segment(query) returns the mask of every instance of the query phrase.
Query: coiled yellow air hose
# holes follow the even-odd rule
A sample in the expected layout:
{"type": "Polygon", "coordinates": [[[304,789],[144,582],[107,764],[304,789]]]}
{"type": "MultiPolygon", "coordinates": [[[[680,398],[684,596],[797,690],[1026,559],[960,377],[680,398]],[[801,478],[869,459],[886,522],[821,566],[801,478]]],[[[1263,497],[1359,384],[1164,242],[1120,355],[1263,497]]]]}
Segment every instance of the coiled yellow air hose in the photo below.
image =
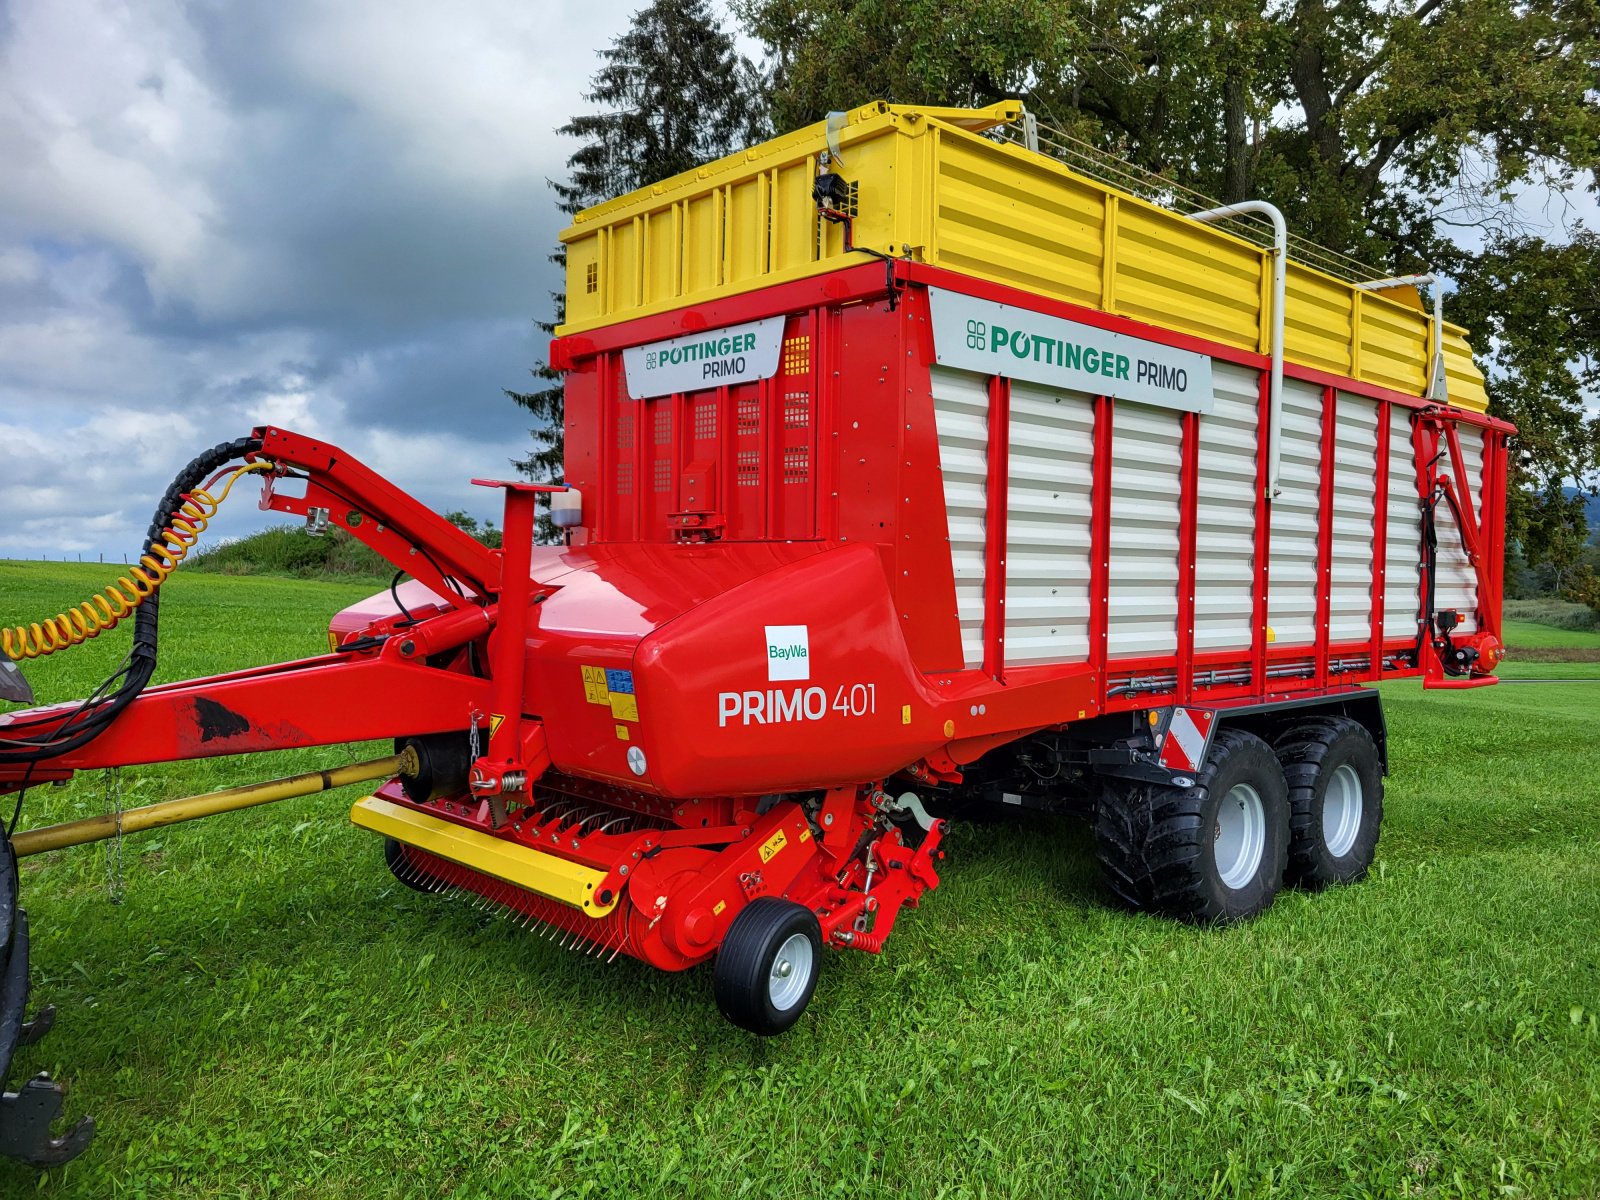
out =
{"type": "Polygon", "coordinates": [[[169,576],[196,543],[240,476],[273,468],[272,462],[251,462],[230,472],[219,495],[200,487],[187,494],[161,534],[130,572],[85,601],[41,622],[0,629],[0,646],[12,660],[39,658],[99,636],[133,613],[169,576]]]}

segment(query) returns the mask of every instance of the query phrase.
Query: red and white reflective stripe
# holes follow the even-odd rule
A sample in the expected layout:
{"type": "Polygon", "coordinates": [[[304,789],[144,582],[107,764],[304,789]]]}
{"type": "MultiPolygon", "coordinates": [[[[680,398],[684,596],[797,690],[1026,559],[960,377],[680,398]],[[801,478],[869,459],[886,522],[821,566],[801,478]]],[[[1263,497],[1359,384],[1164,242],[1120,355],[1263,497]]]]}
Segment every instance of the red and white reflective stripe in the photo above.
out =
{"type": "Polygon", "coordinates": [[[1211,710],[1180,708],[1174,709],[1160,755],[1160,763],[1171,770],[1191,772],[1198,771],[1203,760],[1214,717],[1211,710]]]}

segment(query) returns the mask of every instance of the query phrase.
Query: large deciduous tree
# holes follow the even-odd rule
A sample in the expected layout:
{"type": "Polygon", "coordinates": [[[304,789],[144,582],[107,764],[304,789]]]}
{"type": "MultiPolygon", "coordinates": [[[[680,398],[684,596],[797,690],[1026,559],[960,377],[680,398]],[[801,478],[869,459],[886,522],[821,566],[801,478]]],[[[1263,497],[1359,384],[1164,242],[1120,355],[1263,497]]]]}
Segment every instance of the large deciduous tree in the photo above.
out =
{"type": "Polygon", "coordinates": [[[1561,483],[1592,485],[1600,463],[1600,423],[1583,402],[1596,396],[1596,241],[1580,231],[1569,245],[1528,236],[1507,199],[1522,188],[1592,188],[1600,154],[1600,0],[1023,0],[980,13],[955,0],[734,0],[734,9],[770,52],[775,122],[786,129],[877,97],[902,102],[976,104],[1020,94],[1046,122],[1190,188],[1231,201],[1254,195],[1276,203],[1301,235],[1357,259],[1379,274],[1446,269],[1459,285],[1446,310],[1469,321],[1487,374],[1493,408],[1521,428],[1510,528],[1533,560],[1567,553],[1582,542],[1582,512],[1563,498],[1561,483]]]}
{"type": "MultiPolygon", "coordinates": [[[[706,0],[657,0],[635,14],[628,29],[598,55],[604,61],[583,98],[599,111],[573,117],[557,131],[580,142],[568,160],[567,180],[551,182],[562,212],[569,214],[695,167],[765,136],[767,126],[763,81],[753,65],[738,52],[732,36],[713,15],[706,0]]],[[[564,391],[559,374],[542,361],[531,371],[540,386],[529,392],[504,393],[536,418],[532,449],[514,464],[527,477],[546,482],[560,477],[564,456],[564,391]]],[[[565,318],[564,293],[553,293],[553,319],[535,322],[544,333],[552,335],[565,318]]],[[[564,267],[564,246],[550,260],[564,267]]],[[[541,533],[550,535],[549,523],[541,518],[541,533]]]]}

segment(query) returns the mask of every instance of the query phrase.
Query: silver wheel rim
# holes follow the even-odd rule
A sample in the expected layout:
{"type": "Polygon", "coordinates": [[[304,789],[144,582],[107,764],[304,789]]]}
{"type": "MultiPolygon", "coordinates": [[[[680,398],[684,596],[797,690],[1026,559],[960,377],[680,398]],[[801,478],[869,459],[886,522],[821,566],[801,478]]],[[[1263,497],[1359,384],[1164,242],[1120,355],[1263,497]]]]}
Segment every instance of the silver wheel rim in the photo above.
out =
{"type": "Polygon", "coordinates": [[[1265,809],[1259,793],[1248,784],[1241,783],[1233,786],[1224,796],[1219,806],[1214,833],[1214,853],[1216,866],[1223,884],[1231,890],[1238,890],[1253,880],[1259,871],[1265,848],[1265,809]]]}
{"type": "Polygon", "coordinates": [[[1334,770],[1325,793],[1322,810],[1322,832],[1329,856],[1340,859],[1348,854],[1357,838],[1364,810],[1364,795],[1360,777],[1351,765],[1344,764],[1334,770]]]}
{"type": "Polygon", "coordinates": [[[780,946],[774,958],[768,981],[769,1002],[775,1010],[784,1011],[793,1008],[804,996],[813,968],[814,954],[811,942],[804,934],[796,933],[787,938],[780,946]]]}

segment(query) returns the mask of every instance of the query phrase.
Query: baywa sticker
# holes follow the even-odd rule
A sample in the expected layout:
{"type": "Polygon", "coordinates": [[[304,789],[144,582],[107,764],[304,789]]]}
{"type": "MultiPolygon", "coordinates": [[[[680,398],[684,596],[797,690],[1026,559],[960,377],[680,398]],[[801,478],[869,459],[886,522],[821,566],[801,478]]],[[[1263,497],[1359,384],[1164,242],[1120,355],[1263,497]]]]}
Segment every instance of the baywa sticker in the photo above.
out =
{"type": "Polygon", "coordinates": [[[809,627],[805,625],[792,625],[772,626],[765,626],[768,681],[808,680],[810,676],[809,627]]]}

